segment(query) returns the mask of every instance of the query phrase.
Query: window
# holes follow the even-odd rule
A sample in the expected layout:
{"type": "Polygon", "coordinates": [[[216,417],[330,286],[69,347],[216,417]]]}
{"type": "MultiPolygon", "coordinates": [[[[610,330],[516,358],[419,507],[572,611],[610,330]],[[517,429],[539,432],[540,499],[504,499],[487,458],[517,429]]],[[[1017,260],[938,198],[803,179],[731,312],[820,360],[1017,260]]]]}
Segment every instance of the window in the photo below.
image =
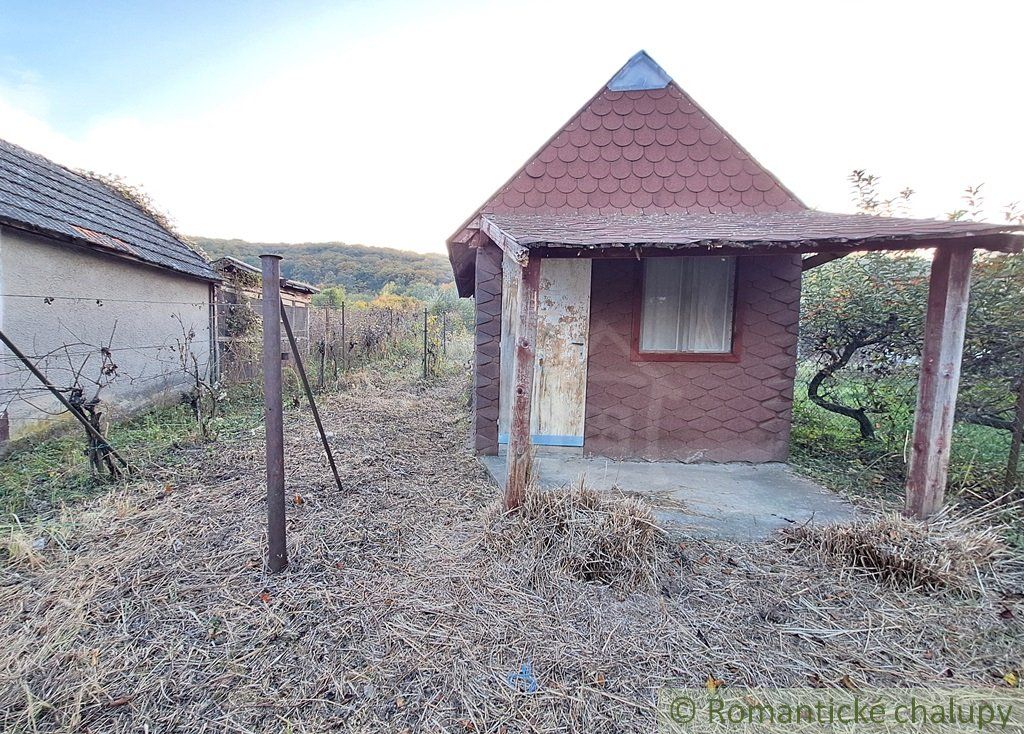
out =
{"type": "Polygon", "coordinates": [[[698,256],[694,257],[653,257],[644,259],[643,292],[639,345],[641,353],[723,354],[732,352],[735,257],[698,256]]]}

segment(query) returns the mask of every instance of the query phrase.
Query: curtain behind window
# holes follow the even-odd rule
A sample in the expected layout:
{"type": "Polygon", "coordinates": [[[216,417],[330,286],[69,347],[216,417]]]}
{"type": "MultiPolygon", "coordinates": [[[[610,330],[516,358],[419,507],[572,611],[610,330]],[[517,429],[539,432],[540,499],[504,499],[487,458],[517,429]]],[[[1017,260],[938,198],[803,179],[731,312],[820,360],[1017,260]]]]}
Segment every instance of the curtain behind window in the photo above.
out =
{"type": "Polygon", "coordinates": [[[703,257],[653,257],[644,260],[644,293],[641,329],[640,350],[649,352],[724,353],[732,351],[733,291],[736,258],[703,257]]]}

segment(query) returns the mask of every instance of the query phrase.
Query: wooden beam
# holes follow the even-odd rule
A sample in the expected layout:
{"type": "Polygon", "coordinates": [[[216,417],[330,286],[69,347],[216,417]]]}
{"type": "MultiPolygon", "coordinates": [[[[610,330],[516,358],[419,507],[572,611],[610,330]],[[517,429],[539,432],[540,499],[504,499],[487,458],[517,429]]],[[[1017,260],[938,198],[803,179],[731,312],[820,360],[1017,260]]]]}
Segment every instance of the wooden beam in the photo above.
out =
{"type": "Polygon", "coordinates": [[[917,403],[906,489],[905,513],[913,517],[926,518],[941,509],[946,483],[950,447],[959,381],[970,285],[970,274],[973,250],[938,247],[935,252],[931,269],[917,403]]]}
{"type": "Polygon", "coordinates": [[[823,252],[811,255],[802,259],[802,271],[807,271],[838,259],[840,259],[851,253],[848,252],[823,252]]]}
{"type": "MultiPolygon", "coordinates": [[[[929,239],[920,238],[896,239],[854,243],[809,241],[805,243],[759,243],[744,246],[730,245],[697,245],[663,246],[632,244],[628,243],[598,247],[530,244],[528,251],[530,255],[548,258],[574,258],[578,257],[611,259],[624,258],[691,256],[749,256],[791,254],[807,255],[829,253],[846,254],[861,252],[922,250],[936,247],[982,249],[1012,253],[1022,251],[1024,236],[1004,235],[978,235],[967,238],[961,237],[944,241],[933,236],[929,239]]],[[[517,247],[525,248],[517,242],[517,247]]]]}
{"type": "Polygon", "coordinates": [[[518,243],[516,239],[502,230],[496,225],[485,217],[482,217],[480,221],[480,230],[482,231],[510,257],[521,266],[526,267],[529,256],[529,250],[518,243]]]}
{"type": "Polygon", "coordinates": [[[513,372],[512,401],[507,452],[507,470],[504,501],[505,510],[517,509],[522,503],[529,478],[531,459],[531,405],[533,392],[536,334],[541,262],[540,258],[529,258],[519,274],[518,283],[518,311],[513,372]]]}

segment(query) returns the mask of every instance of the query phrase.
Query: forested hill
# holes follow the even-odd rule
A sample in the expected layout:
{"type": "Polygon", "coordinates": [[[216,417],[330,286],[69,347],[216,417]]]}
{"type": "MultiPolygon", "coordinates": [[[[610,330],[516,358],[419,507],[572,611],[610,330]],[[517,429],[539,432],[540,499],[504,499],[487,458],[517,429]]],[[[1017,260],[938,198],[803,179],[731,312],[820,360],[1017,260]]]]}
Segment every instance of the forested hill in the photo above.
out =
{"type": "Polygon", "coordinates": [[[259,267],[259,254],[270,251],[283,254],[282,273],[284,277],[321,286],[342,285],[347,292],[355,294],[376,294],[387,282],[393,282],[402,290],[413,284],[420,283],[438,286],[453,282],[452,272],[448,259],[444,255],[429,253],[425,254],[387,248],[333,242],[296,244],[256,243],[235,239],[219,239],[192,237],[194,241],[213,259],[225,256],[231,256],[259,267]]]}

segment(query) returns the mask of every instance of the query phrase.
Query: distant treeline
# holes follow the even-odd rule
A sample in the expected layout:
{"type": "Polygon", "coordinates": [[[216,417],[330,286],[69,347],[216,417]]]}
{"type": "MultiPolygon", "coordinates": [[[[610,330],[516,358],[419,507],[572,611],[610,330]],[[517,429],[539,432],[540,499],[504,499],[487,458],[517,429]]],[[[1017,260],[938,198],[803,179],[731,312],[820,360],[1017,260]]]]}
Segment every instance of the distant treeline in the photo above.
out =
{"type": "Polygon", "coordinates": [[[219,239],[192,237],[194,241],[212,258],[231,256],[257,266],[259,254],[269,251],[283,253],[282,272],[284,277],[309,283],[318,286],[342,286],[349,294],[377,294],[387,283],[394,283],[401,292],[416,284],[438,287],[453,282],[451,267],[446,256],[430,253],[424,254],[387,248],[334,242],[293,244],[254,243],[236,239],[219,239]]]}

